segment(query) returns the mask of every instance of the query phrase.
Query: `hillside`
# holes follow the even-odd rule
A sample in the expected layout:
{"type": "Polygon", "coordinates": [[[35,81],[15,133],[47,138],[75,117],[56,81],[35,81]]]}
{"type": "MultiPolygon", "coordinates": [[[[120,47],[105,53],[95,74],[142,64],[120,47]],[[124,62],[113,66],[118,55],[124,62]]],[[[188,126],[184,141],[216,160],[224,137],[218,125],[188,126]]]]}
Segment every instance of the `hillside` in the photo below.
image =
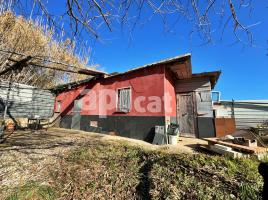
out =
{"type": "MultiPolygon", "coordinates": [[[[21,146],[17,143],[15,150],[21,153],[27,148],[27,156],[32,157],[33,163],[25,168],[25,173],[29,174],[27,170],[31,169],[31,177],[36,176],[35,178],[28,178],[18,184],[14,184],[0,188],[6,199],[113,199],[260,199],[260,193],[262,185],[262,180],[257,171],[258,161],[251,159],[245,159],[235,160],[221,156],[209,155],[201,153],[171,153],[163,148],[151,148],[152,145],[135,144],[128,140],[121,139],[117,140],[112,139],[108,140],[97,134],[82,134],[74,132],[73,134],[68,133],[69,137],[74,139],[65,140],[61,135],[54,134],[53,137],[46,133],[40,134],[44,141],[49,141],[50,146],[41,142],[46,148],[42,149],[40,144],[36,146],[27,145],[20,149],[21,146]],[[34,171],[31,167],[36,164],[35,170],[43,161],[47,163],[38,170],[34,171]],[[60,151],[57,147],[66,147],[65,151],[60,151]],[[44,154],[45,161],[41,159],[40,154],[44,154]],[[49,149],[53,149],[53,153],[48,153],[49,149]],[[33,150],[36,148],[41,151],[33,150]]],[[[12,149],[8,152],[14,156],[16,155],[11,153],[12,149]]],[[[2,162],[1,168],[5,167],[2,162]]],[[[3,162],[4,157],[0,158],[3,162]]],[[[8,148],[9,142],[5,148],[8,148]]],[[[61,132],[65,131],[61,128],[61,132]]]]}

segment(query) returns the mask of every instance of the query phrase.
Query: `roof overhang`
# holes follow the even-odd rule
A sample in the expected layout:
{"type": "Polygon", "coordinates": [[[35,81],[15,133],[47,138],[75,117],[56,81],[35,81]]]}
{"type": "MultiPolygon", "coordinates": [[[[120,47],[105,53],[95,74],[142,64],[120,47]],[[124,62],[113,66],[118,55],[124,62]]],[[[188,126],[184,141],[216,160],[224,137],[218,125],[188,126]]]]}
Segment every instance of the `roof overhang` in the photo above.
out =
{"type": "Polygon", "coordinates": [[[149,64],[147,64],[143,66],[132,69],[122,73],[113,73],[106,76],[108,77],[112,77],[116,76],[123,75],[139,70],[150,67],[153,67],[161,65],[165,65],[165,67],[169,69],[175,74],[177,78],[182,79],[186,78],[190,78],[192,74],[191,58],[191,54],[188,53],[188,54],[181,55],[163,60],[149,64]]]}
{"type": "Polygon", "coordinates": [[[209,78],[211,85],[212,89],[214,88],[219,77],[221,73],[220,71],[216,71],[200,73],[192,74],[191,55],[190,53],[171,58],[163,60],[149,64],[136,68],[130,70],[122,73],[117,73],[107,74],[104,72],[88,69],[81,69],[84,71],[80,71],[84,74],[92,75],[93,77],[83,80],[58,86],[53,88],[54,89],[50,89],[55,92],[56,91],[68,89],[75,87],[79,85],[93,80],[101,77],[102,78],[108,78],[125,75],[129,73],[147,68],[162,65],[164,65],[166,69],[170,70],[174,75],[176,79],[180,79],[201,78],[209,78]]]}
{"type": "Polygon", "coordinates": [[[209,78],[209,79],[211,83],[211,87],[213,90],[218,80],[221,73],[221,71],[213,71],[211,72],[207,72],[192,74],[192,78],[209,78]]]}
{"type": "Polygon", "coordinates": [[[56,94],[63,91],[68,90],[69,90],[76,87],[89,82],[90,81],[94,80],[97,78],[95,77],[89,77],[89,78],[77,81],[64,84],[59,85],[49,89],[52,92],[56,94]]]}
{"type": "Polygon", "coordinates": [[[80,74],[88,75],[95,76],[99,76],[106,75],[106,73],[105,72],[93,69],[79,69],[77,72],[80,74]]]}
{"type": "Polygon", "coordinates": [[[174,73],[177,79],[184,79],[191,78],[192,76],[192,71],[191,58],[191,54],[185,54],[185,55],[177,57],[173,59],[169,62],[166,64],[168,64],[167,67],[169,69],[174,73]]]}

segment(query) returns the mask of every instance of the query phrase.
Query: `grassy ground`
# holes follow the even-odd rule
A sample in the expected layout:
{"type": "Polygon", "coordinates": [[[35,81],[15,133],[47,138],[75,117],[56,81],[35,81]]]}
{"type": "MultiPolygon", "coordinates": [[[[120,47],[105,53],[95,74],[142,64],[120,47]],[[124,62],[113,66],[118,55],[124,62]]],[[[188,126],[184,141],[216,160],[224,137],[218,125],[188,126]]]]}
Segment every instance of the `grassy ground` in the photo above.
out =
{"type": "Polygon", "coordinates": [[[10,190],[10,194],[7,199],[67,199],[151,199],[248,199],[259,199],[262,181],[257,172],[258,161],[248,159],[234,160],[217,156],[209,156],[202,154],[169,154],[156,151],[144,150],[139,147],[134,147],[121,142],[117,144],[101,143],[94,144],[89,143],[71,151],[64,159],[63,157],[57,166],[52,166],[48,169],[51,179],[50,184],[42,184],[42,182],[30,182],[20,187],[16,187],[10,190]]]}
{"type": "MultiPolygon", "coordinates": [[[[129,141],[121,140],[113,141],[97,138],[89,140],[85,140],[86,137],[79,136],[83,142],[78,145],[70,144],[75,148],[69,148],[60,156],[54,152],[55,160],[47,162],[45,166],[45,171],[35,179],[27,178],[21,182],[16,182],[12,185],[8,185],[0,187],[1,198],[12,200],[23,199],[28,200],[73,199],[207,199],[260,199],[260,193],[262,185],[262,180],[257,171],[258,161],[251,159],[243,159],[235,160],[221,156],[209,155],[201,153],[171,153],[161,149],[145,148],[139,144],[134,145],[129,141]]],[[[41,163],[40,159],[34,157],[36,164],[41,163]]],[[[49,143],[55,148],[56,145],[50,139],[49,143]]],[[[63,143],[63,138],[59,138],[63,143]]]]}

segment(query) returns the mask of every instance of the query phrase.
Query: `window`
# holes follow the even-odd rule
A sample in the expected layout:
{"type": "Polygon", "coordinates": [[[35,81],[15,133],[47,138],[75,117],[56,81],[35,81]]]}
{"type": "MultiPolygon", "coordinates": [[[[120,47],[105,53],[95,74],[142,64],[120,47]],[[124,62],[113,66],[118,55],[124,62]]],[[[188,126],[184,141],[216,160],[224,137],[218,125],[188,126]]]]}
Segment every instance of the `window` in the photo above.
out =
{"type": "Polygon", "coordinates": [[[203,92],[198,92],[198,94],[197,98],[199,102],[211,102],[211,91],[201,91],[203,92]]]}
{"type": "Polygon", "coordinates": [[[212,101],[215,102],[219,102],[220,100],[221,93],[218,91],[212,91],[212,101]]]}
{"type": "Polygon", "coordinates": [[[128,112],[130,111],[131,103],[131,89],[129,88],[125,88],[121,89],[118,89],[117,104],[117,111],[124,112],[128,112]]]}

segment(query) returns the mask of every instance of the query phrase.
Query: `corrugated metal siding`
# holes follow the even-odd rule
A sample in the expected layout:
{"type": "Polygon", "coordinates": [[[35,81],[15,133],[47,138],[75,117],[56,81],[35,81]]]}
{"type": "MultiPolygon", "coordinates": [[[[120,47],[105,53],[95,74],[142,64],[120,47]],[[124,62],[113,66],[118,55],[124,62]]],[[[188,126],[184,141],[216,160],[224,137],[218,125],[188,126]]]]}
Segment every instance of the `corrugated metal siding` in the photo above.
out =
{"type": "MultiPolygon", "coordinates": [[[[268,122],[268,100],[262,100],[264,101],[258,100],[260,101],[234,101],[233,105],[234,115],[236,123],[236,127],[238,128],[242,128],[255,127],[262,124],[266,122],[268,122]]],[[[223,110],[225,110],[218,113],[224,113],[229,117],[233,116],[232,115],[232,101],[222,101],[220,106],[215,106],[215,109],[223,110]]],[[[219,117],[221,116],[216,116],[219,117]]]]}
{"type": "MultiPolygon", "coordinates": [[[[38,116],[42,118],[49,118],[53,115],[54,111],[54,104],[55,98],[50,91],[46,90],[39,89],[34,87],[22,84],[12,83],[10,91],[8,109],[8,117],[21,118],[27,118],[31,117],[38,116]]],[[[3,117],[5,104],[9,87],[8,82],[0,82],[0,117],[3,117]]]]}

